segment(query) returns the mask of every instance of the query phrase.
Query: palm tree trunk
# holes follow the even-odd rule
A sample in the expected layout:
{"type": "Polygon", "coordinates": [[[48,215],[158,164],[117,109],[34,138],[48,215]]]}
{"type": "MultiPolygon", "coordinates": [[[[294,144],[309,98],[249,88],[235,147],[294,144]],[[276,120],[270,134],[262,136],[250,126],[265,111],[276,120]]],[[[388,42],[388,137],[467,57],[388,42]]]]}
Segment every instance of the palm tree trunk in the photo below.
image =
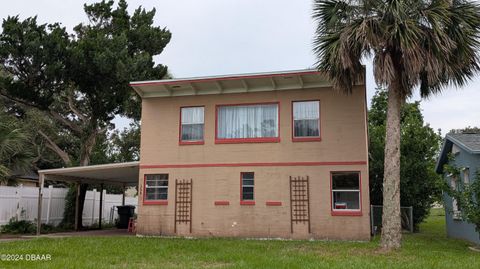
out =
{"type": "Polygon", "coordinates": [[[388,105],[386,126],[385,149],[384,174],[383,187],[383,204],[382,223],[381,248],[387,251],[400,248],[401,244],[401,225],[400,202],[400,136],[401,138],[400,128],[401,108],[405,98],[402,93],[401,84],[397,81],[389,86],[388,97],[388,105]]]}

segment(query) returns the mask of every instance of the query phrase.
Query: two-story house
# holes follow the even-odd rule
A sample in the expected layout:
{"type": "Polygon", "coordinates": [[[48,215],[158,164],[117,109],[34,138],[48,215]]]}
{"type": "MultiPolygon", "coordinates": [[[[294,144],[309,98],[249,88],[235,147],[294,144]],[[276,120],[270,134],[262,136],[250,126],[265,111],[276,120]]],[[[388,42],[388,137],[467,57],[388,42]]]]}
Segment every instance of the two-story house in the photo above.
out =
{"type": "Polygon", "coordinates": [[[139,199],[137,233],[143,235],[172,235],[304,238],[369,240],[370,236],[368,156],[366,94],[364,80],[358,83],[349,95],[333,90],[327,78],[316,70],[294,71],[135,82],[130,84],[142,98],[141,141],[141,154],[139,170],[139,199]]]}

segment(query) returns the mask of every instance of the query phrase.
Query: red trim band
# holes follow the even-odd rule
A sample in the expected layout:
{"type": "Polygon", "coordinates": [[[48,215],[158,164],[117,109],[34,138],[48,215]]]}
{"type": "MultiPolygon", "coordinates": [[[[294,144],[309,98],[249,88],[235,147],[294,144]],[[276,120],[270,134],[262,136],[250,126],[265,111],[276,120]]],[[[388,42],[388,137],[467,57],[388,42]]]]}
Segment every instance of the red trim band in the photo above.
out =
{"type": "Polygon", "coordinates": [[[255,201],[240,201],[240,205],[255,205],[255,201]]]}
{"type": "Polygon", "coordinates": [[[362,212],[360,211],[332,211],[331,214],[333,216],[362,216],[362,212]]]}
{"type": "Polygon", "coordinates": [[[190,168],[213,167],[264,167],[287,166],[339,166],[346,165],[344,166],[357,165],[365,165],[368,163],[365,161],[347,161],[343,162],[339,161],[337,162],[284,162],[246,163],[210,163],[178,164],[160,164],[144,165],[140,165],[140,169],[161,168],[190,168]]]}
{"type": "Polygon", "coordinates": [[[223,200],[217,200],[219,201],[214,201],[214,205],[225,205],[223,206],[228,205],[230,204],[229,201],[223,200]]]}
{"type": "Polygon", "coordinates": [[[168,200],[153,200],[147,201],[149,200],[144,200],[143,203],[145,205],[168,205],[168,200]]]}
{"type": "Polygon", "coordinates": [[[291,141],[296,142],[310,142],[317,141],[321,141],[323,140],[319,137],[305,137],[303,138],[295,137],[291,139],[293,140],[291,141]]]}
{"type": "Polygon", "coordinates": [[[194,141],[188,142],[184,141],[180,141],[179,144],[180,145],[204,145],[204,141],[194,141]]]}
{"type": "Polygon", "coordinates": [[[280,201],[266,201],[266,205],[269,206],[282,206],[282,202],[280,201]]]}

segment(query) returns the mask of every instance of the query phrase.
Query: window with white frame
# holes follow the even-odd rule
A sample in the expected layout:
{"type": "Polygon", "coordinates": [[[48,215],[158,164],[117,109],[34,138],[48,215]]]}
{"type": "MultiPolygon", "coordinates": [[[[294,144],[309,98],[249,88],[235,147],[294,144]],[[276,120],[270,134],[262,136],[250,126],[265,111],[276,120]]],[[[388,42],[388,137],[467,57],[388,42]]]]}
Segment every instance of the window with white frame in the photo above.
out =
{"type": "Polygon", "coordinates": [[[273,104],[233,105],[217,106],[217,139],[245,139],[278,138],[279,134],[278,103],[273,104]]]}
{"type": "Polygon", "coordinates": [[[293,104],[293,132],[294,138],[309,138],[320,137],[320,101],[294,101],[293,104]]]}
{"type": "MultiPolygon", "coordinates": [[[[461,213],[460,208],[456,199],[452,197],[451,199],[452,201],[452,207],[453,215],[453,219],[461,219],[461,213]]],[[[456,191],[459,190],[459,183],[457,177],[454,175],[450,175],[450,182],[452,190],[456,191]]]]}
{"type": "Polygon", "coordinates": [[[360,172],[332,172],[331,176],[332,205],[332,211],[360,211],[360,172]]]}
{"type": "Polygon", "coordinates": [[[463,180],[464,184],[469,184],[470,182],[470,171],[468,167],[465,167],[463,170],[463,180]]]}
{"type": "Polygon", "coordinates": [[[182,107],[181,110],[181,142],[194,142],[203,141],[204,137],[204,107],[182,107]]]}
{"type": "Polygon", "coordinates": [[[168,198],[168,179],[169,175],[167,174],[148,174],[150,175],[145,175],[145,199],[146,201],[150,201],[167,200],[168,198]]]}
{"type": "Polygon", "coordinates": [[[254,199],[254,173],[252,172],[242,172],[241,175],[242,180],[241,185],[242,183],[241,190],[241,200],[244,201],[253,201],[254,199]]]}

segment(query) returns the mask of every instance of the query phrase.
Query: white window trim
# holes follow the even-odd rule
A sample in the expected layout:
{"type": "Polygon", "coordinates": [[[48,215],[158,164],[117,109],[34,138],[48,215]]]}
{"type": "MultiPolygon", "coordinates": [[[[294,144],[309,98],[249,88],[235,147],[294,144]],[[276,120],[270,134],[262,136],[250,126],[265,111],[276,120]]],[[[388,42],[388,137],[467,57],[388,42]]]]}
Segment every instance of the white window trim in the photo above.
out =
{"type": "Polygon", "coordinates": [[[188,106],[186,107],[181,107],[180,110],[180,142],[185,143],[203,142],[205,138],[204,139],[205,133],[205,107],[203,106],[188,106]],[[183,126],[188,125],[199,125],[202,124],[203,126],[203,128],[202,139],[194,140],[184,140],[182,139],[183,133],[183,126]],[[189,108],[202,108],[203,110],[203,120],[202,122],[192,123],[184,123],[183,121],[184,109],[188,109],[189,108]]]}
{"type": "Polygon", "coordinates": [[[255,201],[255,173],[253,173],[253,178],[251,179],[244,179],[243,176],[246,173],[251,173],[249,172],[242,172],[241,175],[242,176],[241,181],[241,189],[242,187],[241,194],[241,201],[255,201]],[[243,190],[244,187],[252,187],[253,189],[253,199],[244,199],[243,196],[244,193],[243,190]],[[253,184],[243,184],[244,180],[252,180],[253,182],[253,184]]]}
{"type": "Polygon", "coordinates": [[[359,188],[357,189],[347,189],[343,190],[337,189],[333,189],[333,175],[336,173],[347,173],[351,171],[344,172],[340,171],[334,171],[336,172],[332,172],[331,177],[331,210],[334,212],[360,212],[362,211],[361,192],[361,182],[360,178],[361,176],[360,172],[353,172],[353,171],[350,173],[356,173],[358,176],[359,184],[359,188]],[[358,200],[359,208],[357,209],[347,209],[349,208],[343,209],[337,209],[335,208],[334,195],[335,192],[358,192],[358,200]]]}
{"type": "Polygon", "coordinates": [[[320,106],[320,101],[318,100],[305,100],[303,101],[292,101],[292,132],[293,138],[301,138],[299,139],[306,138],[320,138],[321,136],[321,126],[320,119],[321,115],[320,106]],[[296,136],[295,133],[295,121],[299,121],[301,120],[317,120],[318,122],[318,129],[319,133],[318,136],[296,136]],[[294,109],[295,103],[304,103],[307,102],[316,102],[318,106],[318,117],[310,117],[300,118],[296,118],[295,111],[294,109]]]}
{"type": "Polygon", "coordinates": [[[169,181],[169,174],[164,174],[167,175],[167,179],[158,179],[161,180],[167,181],[167,186],[150,186],[148,185],[148,181],[155,181],[151,179],[147,179],[149,175],[150,176],[161,175],[159,174],[148,174],[146,175],[145,176],[145,190],[144,201],[150,201],[148,202],[155,201],[167,201],[168,199],[168,191],[169,185],[168,187],[169,181]],[[147,194],[147,190],[149,189],[167,189],[167,199],[148,199],[147,194]]]}

